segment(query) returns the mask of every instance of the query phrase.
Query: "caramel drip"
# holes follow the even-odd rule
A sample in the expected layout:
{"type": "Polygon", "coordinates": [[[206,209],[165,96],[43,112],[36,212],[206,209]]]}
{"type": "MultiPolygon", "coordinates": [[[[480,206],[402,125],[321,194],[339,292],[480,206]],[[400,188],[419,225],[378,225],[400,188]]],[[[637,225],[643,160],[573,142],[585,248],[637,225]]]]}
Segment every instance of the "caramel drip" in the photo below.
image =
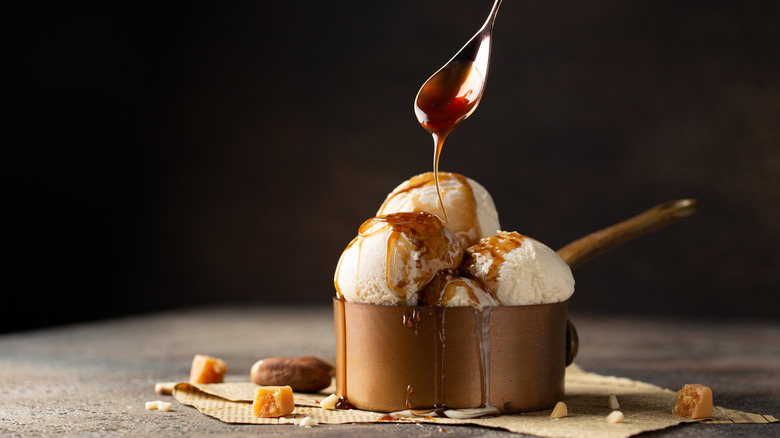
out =
{"type": "Polygon", "coordinates": [[[404,327],[410,328],[414,327],[415,335],[416,337],[418,334],[419,323],[421,318],[420,311],[418,307],[412,307],[410,311],[408,307],[404,309],[402,321],[404,327]]]}
{"type": "Polygon", "coordinates": [[[434,343],[434,409],[443,409],[446,407],[445,396],[445,383],[446,379],[444,366],[446,353],[446,341],[444,327],[444,313],[445,309],[441,307],[435,307],[435,327],[437,338],[434,343]]]}
{"type": "Polygon", "coordinates": [[[480,362],[480,374],[482,394],[481,407],[490,408],[490,319],[491,307],[486,307],[481,311],[474,309],[475,315],[475,327],[477,331],[478,349],[478,355],[480,362]]]}
{"type": "Polygon", "coordinates": [[[336,405],[336,408],[345,410],[354,409],[354,407],[345,396],[341,396],[343,397],[340,397],[336,405]]]}
{"type": "Polygon", "coordinates": [[[440,209],[441,209],[443,216],[442,221],[448,224],[449,220],[443,200],[440,187],[439,171],[438,173],[440,156],[446,136],[446,134],[440,137],[436,132],[433,133],[434,147],[434,151],[433,168],[435,185],[440,209]]]}
{"type": "Polygon", "coordinates": [[[338,373],[337,378],[339,399],[336,406],[339,409],[352,409],[353,407],[349,402],[347,395],[347,340],[346,336],[347,330],[346,323],[345,300],[343,296],[339,296],[338,302],[340,317],[340,341],[341,345],[340,352],[340,367],[336,367],[338,373]]]}
{"type": "Polygon", "coordinates": [[[414,391],[414,387],[411,384],[407,386],[406,390],[406,394],[405,405],[407,409],[412,409],[411,396],[414,391]]]}
{"type": "Polygon", "coordinates": [[[439,158],[446,138],[465,118],[472,113],[480,99],[484,87],[485,77],[474,66],[473,62],[452,62],[434,74],[423,86],[418,93],[415,103],[415,110],[417,117],[424,129],[433,135],[434,149],[433,169],[439,204],[443,212],[444,222],[448,222],[446,210],[440,193],[438,173],[439,158]]]}

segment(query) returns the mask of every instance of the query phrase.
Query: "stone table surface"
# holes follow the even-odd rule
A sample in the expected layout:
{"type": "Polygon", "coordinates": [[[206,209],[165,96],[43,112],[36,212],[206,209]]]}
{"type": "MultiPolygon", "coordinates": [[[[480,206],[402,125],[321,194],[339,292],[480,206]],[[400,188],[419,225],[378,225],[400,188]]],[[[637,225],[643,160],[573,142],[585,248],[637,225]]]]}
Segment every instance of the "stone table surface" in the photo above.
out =
{"type": "MultiPolygon", "coordinates": [[[[246,381],[251,364],[262,357],[316,355],[333,361],[335,342],[331,308],[223,307],[203,309],[189,309],[2,335],[0,341],[0,436],[212,436],[216,435],[325,436],[519,436],[502,430],[468,426],[446,426],[422,424],[371,424],[323,425],[313,428],[224,424],[176,401],[171,412],[146,411],[144,402],[164,398],[153,391],[154,382],[187,379],[193,354],[202,353],[224,358],[229,365],[228,381],[246,381]]],[[[575,315],[570,315],[580,334],[580,352],[576,362],[587,371],[636,379],[675,390],[687,383],[702,382],[713,389],[716,405],[780,418],[780,322],[758,321],[690,321],[645,318],[575,315]]],[[[641,436],[780,436],[780,423],[767,424],[683,425],[641,436]]]]}

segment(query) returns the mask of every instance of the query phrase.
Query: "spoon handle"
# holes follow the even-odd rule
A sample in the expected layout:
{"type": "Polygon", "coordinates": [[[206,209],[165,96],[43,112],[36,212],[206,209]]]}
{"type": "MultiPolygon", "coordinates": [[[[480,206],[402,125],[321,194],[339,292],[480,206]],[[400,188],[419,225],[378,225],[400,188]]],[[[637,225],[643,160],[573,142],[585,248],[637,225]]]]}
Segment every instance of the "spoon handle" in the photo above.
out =
{"type": "Polygon", "coordinates": [[[486,31],[490,32],[489,28],[490,29],[493,25],[499,8],[503,0],[495,0],[490,13],[489,14],[480,31],[486,31]]]}
{"type": "MultiPolygon", "coordinates": [[[[481,53],[484,53],[483,43],[491,38],[493,26],[494,25],[498,10],[503,0],[495,0],[491,10],[487,18],[481,27],[472,37],[456,54],[450,61],[455,60],[465,60],[476,61],[481,53]]],[[[483,71],[486,66],[482,66],[483,71]]],[[[489,44],[487,49],[489,52],[489,44]]]]}
{"type": "Polygon", "coordinates": [[[697,201],[693,199],[680,199],[663,203],[633,217],[585,236],[570,243],[557,251],[557,252],[570,267],[574,269],[583,263],[604,252],[639,236],[667,225],[693,214],[697,208],[697,201]]]}

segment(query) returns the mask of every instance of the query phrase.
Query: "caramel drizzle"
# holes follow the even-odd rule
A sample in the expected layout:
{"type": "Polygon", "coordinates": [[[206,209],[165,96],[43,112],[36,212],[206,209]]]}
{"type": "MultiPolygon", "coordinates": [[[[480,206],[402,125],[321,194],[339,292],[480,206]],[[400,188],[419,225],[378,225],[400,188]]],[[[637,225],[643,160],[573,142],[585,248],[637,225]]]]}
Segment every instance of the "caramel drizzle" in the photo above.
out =
{"type": "Polygon", "coordinates": [[[411,394],[414,392],[414,388],[411,384],[407,386],[406,390],[406,394],[405,405],[407,409],[411,409],[412,407],[411,398],[411,394]]]}
{"type": "MultiPolygon", "coordinates": [[[[386,270],[385,275],[387,284],[398,296],[401,305],[407,301],[407,290],[420,290],[425,283],[431,279],[425,273],[438,271],[429,265],[429,260],[446,260],[449,265],[458,265],[462,256],[459,248],[454,242],[444,237],[444,226],[434,215],[424,212],[414,212],[412,213],[395,213],[369,219],[360,226],[358,236],[349,243],[344,253],[357,243],[360,252],[363,241],[373,234],[383,231],[386,226],[390,227],[386,242],[386,270]],[[415,260],[409,255],[415,250],[422,256],[415,260]],[[417,272],[425,278],[412,277],[412,271],[417,272]],[[408,264],[414,261],[418,265],[412,266],[408,264]]],[[[338,296],[342,296],[338,280],[343,260],[343,254],[338,264],[334,278],[334,283],[338,296]]],[[[359,276],[359,269],[356,269],[356,276],[359,276]]],[[[356,277],[356,286],[360,283],[356,277]]]]}
{"type": "MultiPolygon", "coordinates": [[[[441,208],[443,197],[455,190],[459,191],[458,206],[462,213],[452,218],[448,218],[447,222],[449,227],[461,242],[476,243],[480,234],[481,226],[479,222],[477,213],[478,203],[467,177],[460,174],[448,172],[434,173],[428,172],[411,178],[403,185],[390,194],[379,209],[380,215],[384,212],[386,207],[393,198],[430,186],[436,186],[437,194],[441,208]],[[446,188],[446,181],[457,180],[456,188],[446,188]],[[449,224],[450,219],[456,219],[456,222],[449,224]],[[441,187],[436,183],[441,182],[441,187]]],[[[435,210],[428,213],[435,214],[435,210]]]]}
{"type": "Polygon", "coordinates": [[[420,311],[418,307],[413,307],[411,311],[409,311],[409,308],[405,308],[402,319],[403,327],[410,328],[414,327],[415,336],[418,336],[418,332],[419,324],[421,318],[420,311]]]}
{"type": "Polygon", "coordinates": [[[347,395],[347,340],[346,336],[347,330],[346,324],[345,301],[344,297],[340,296],[338,301],[340,316],[340,338],[341,342],[340,367],[337,367],[338,374],[337,378],[339,399],[336,405],[336,409],[352,409],[353,407],[349,401],[347,395]]]}
{"type": "MultiPolygon", "coordinates": [[[[502,264],[506,262],[505,255],[514,249],[521,247],[526,237],[515,232],[500,232],[496,235],[482,238],[479,243],[467,249],[464,255],[464,259],[460,269],[461,273],[467,275],[469,271],[473,272],[477,263],[481,260],[487,258],[493,261],[488,266],[488,273],[481,278],[489,280],[494,279],[498,276],[498,272],[502,264]]],[[[485,285],[486,290],[491,290],[490,285],[485,285]]],[[[471,278],[477,281],[486,282],[476,278],[471,278]]],[[[493,296],[502,304],[498,297],[493,296]]]]}
{"type": "Polygon", "coordinates": [[[477,334],[477,352],[480,362],[480,372],[482,399],[481,407],[489,408],[490,407],[490,321],[491,307],[484,307],[482,311],[474,309],[477,334]]]}
{"type": "Polygon", "coordinates": [[[434,142],[434,151],[433,168],[434,178],[438,201],[443,214],[442,221],[448,224],[449,220],[443,200],[440,187],[439,173],[438,170],[441,151],[447,134],[440,137],[436,132],[432,133],[434,142]]]}
{"type": "Polygon", "coordinates": [[[435,322],[437,339],[434,343],[434,385],[434,409],[443,409],[446,407],[445,398],[445,389],[446,379],[444,366],[446,354],[446,340],[444,327],[445,309],[439,306],[435,308],[436,317],[435,322]]]}

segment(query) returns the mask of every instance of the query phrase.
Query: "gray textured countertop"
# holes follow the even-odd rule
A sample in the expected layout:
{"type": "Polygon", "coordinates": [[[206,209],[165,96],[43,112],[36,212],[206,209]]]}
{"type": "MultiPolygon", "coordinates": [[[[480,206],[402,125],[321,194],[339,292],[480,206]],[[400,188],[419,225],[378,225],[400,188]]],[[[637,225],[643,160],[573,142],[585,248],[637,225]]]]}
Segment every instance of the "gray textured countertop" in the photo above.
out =
{"type": "MultiPolygon", "coordinates": [[[[263,435],[380,436],[518,436],[505,431],[478,427],[407,424],[328,425],[312,428],[225,424],[175,402],[172,412],[146,411],[143,402],[162,398],[153,391],[154,382],[186,379],[194,353],[210,354],[227,360],[230,380],[248,380],[248,370],[255,361],[263,357],[317,355],[333,361],[334,337],[331,308],[227,308],[191,309],[0,336],[0,434],[14,436],[44,435],[61,436],[164,436],[263,435]]],[[[584,370],[636,379],[673,389],[695,381],[712,387],[717,406],[780,417],[780,322],[738,321],[686,321],[643,318],[585,316],[571,315],[580,335],[580,350],[577,362],[584,370]]],[[[780,436],[780,423],[769,424],[687,425],[641,435],[646,436],[780,436]]]]}

